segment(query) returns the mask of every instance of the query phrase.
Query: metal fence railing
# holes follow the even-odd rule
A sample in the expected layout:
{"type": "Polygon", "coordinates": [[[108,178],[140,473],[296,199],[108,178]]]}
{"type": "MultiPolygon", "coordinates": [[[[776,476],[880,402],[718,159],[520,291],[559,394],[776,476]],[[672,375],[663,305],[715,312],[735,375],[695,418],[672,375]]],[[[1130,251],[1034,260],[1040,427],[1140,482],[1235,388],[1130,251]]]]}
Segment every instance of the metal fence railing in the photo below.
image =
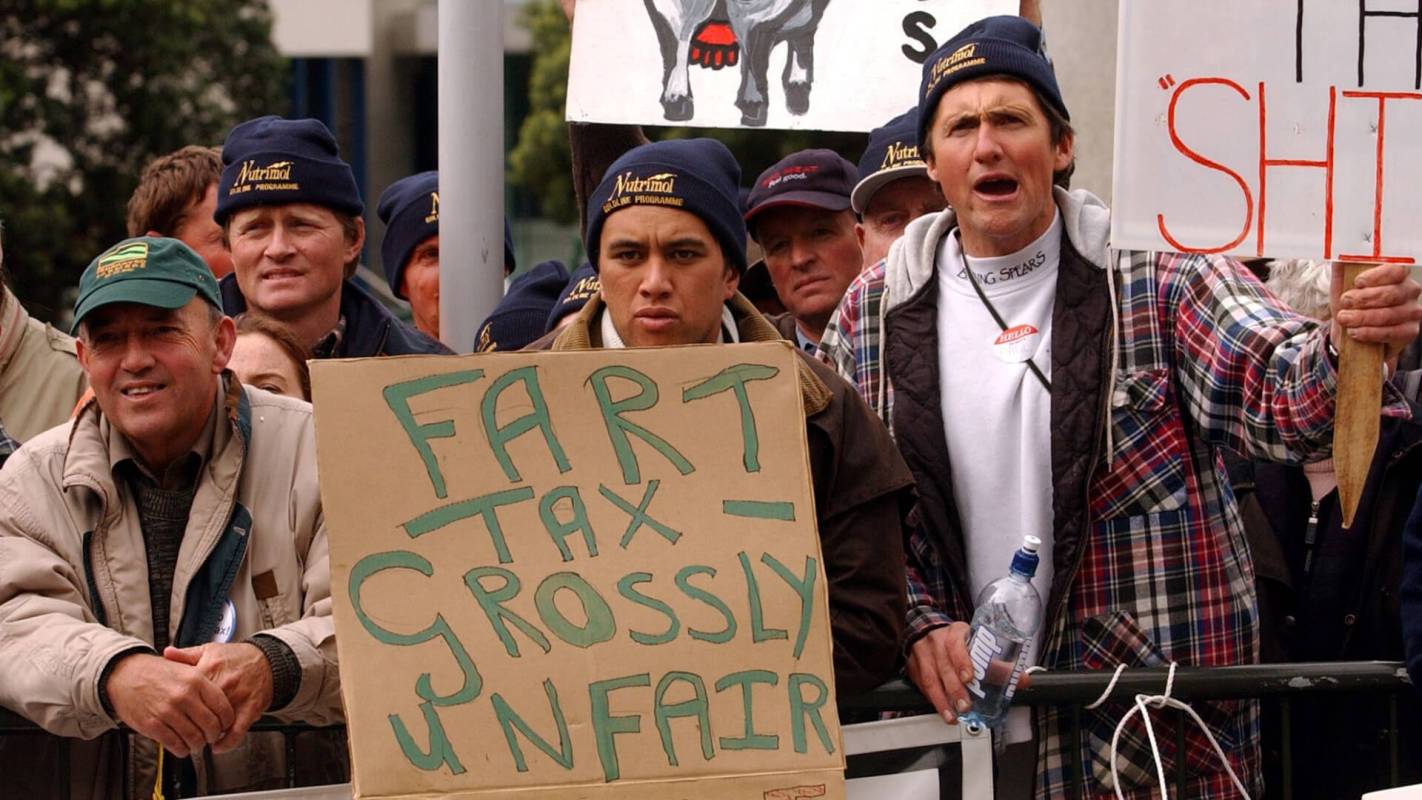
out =
{"type": "MultiPolygon", "coordinates": [[[[1268,742],[1280,755],[1281,763],[1271,770],[1277,778],[1265,789],[1269,798],[1321,797],[1313,790],[1295,792],[1290,719],[1294,703],[1322,695],[1352,695],[1362,702],[1382,702],[1385,706],[1385,728],[1378,732],[1387,742],[1387,776],[1374,776],[1378,784],[1398,786],[1404,763],[1400,748],[1399,707],[1403,702],[1416,706],[1417,699],[1403,664],[1396,662],[1329,662],[1257,665],[1216,668],[1179,667],[1176,672],[1171,696],[1182,701],[1260,698],[1266,703],[1265,713],[1276,712],[1283,720],[1276,742],[1268,742]]],[[[1017,692],[1013,703],[1059,707],[1068,717],[1073,750],[1080,752],[1083,708],[1099,698],[1113,677],[1110,671],[1076,671],[1055,673],[1041,672],[1032,675],[1030,684],[1017,692]]],[[[931,711],[922,695],[906,681],[893,681],[868,694],[840,703],[841,709],[849,712],[871,710],[905,712],[931,711]]],[[[1158,695],[1165,686],[1168,667],[1123,669],[1109,699],[1129,703],[1137,694],[1158,695]]],[[[1178,791],[1188,781],[1185,758],[1175,759],[1174,788],[1178,791]]],[[[1084,780],[1068,766],[1070,797],[1081,796],[1084,780]]],[[[1174,723],[1176,753],[1183,750],[1186,725],[1178,718],[1174,723]]],[[[1422,764],[1422,752],[1411,752],[1412,765],[1422,764]]],[[[1422,742],[1413,741],[1412,748],[1422,747],[1422,742]]],[[[1328,729],[1318,735],[1330,736],[1328,729]]]]}
{"type": "MultiPolygon", "coordinates": [[[[1405,757],[1413,768],[1422,765],[1422,752],[1402,753],[1399,734],[1400,706],[1407,703],[1415,714],[1417,698],[1401,662],[1337,662],[1258,665],[1217,668],[1178,667],[1171,696],[1183,701],[1261,698],[1285,720],[1277,741],[1268,745],[1280,754],[1282,779],[1267,790],[1270,798],[1294,799],[1297,787],[1291,785],[1293,744],[1288,721],[1294,704],[1321,695],[1349,696],[1361,703],[1383,703],[1386,710],[1380,736],[1386,740],[1386,776],[1375,776],[1380,783],[1395,787],[1402,776],[1405,757]]],[[[1031,683],[1018,691],[1013,702],[1035,706],[1055,706],[1067,715],[1074,746],[1079,752],[1083,707],[1100,697],[1113,676],[1105,671],[1039,672],[1031,676],[1031,683]]],[[[931,712],[923,696],[906,681],[892,681],[876,690],[840,703],[844,716],[861,718],[884,712],[931,712]]],[[[56,795],[68,798],[69,772],[68,741],[52,737],[21,717],[0,708],[0,749],[10,737],[49,737],[57,747],[56,795]]],[[[1123,669],[1112,691],[1111,699],[1129,703],[1137,694],[1156,695],[1163,689],[1169,669],[1163,668],[1123,669]]],[[[262,720],[253,730],[281,732],[287,747],[287,785],[295,786],[297,775],[296,737],[313,728],[262,720]]],[[[1188,780],[1184,758],[1177,758],[1174,779],[1177,792],[1188,780]]],[[[1176,753],[1183,751],[1185,724],[1174,724],[1176,753]]],[[[1072,798],[1081,795],[1084,783],[1080,775],[1069,775],[1073,783],[1072,798]]],[[[1318,796],[1310,789],[1304,789],[1297,796],[1318,796]]],[[[124,742],[128,735],[117,731],[114,735],[124,742]]],[[[1410,747],[1422,747],[1422,742],[1412,741],[1410,747]]]]}

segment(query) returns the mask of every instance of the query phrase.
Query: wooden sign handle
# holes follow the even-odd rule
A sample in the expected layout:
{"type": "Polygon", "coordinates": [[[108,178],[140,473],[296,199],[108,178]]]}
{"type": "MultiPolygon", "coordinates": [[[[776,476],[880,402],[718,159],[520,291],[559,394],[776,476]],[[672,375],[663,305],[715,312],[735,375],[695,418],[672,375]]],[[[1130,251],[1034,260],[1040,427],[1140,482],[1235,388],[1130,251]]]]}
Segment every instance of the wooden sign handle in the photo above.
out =
{"type": "MultiPolygon", "coordinates": [[[[1339,353],[1339,372],[1336,398],[1333,455],[1344,528],[1351,528],[1378,442],[1383,378],[1384,348],[1382,344],[1357,342],[1345,334],[1335,345],[1339,353]]],[[[1360,273],[1375,265],[1364,263],[1344,263],[1344,287],[1351,287],[1360,273]]]]}

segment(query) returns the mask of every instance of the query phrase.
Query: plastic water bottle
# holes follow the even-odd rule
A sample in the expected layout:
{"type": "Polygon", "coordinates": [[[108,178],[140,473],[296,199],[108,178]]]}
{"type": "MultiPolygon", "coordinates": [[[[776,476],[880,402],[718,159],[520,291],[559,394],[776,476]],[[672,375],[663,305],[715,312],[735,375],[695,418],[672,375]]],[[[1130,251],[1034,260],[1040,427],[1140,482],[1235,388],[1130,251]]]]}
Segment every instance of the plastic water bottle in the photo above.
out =
{"type": "Polygon", "coordinates": [[[1041,620],[1042,600],[1031,582],[1038,565],[1041,539],[1028,535],[1014,557],[1008,574],[985,587],[979,596],[970,632],[968,648],[975,676],[967,688],[973,707],[961,717],[967,725],[997,727],[1006,718],[1008,707],[1025,665],[1027,649],[1041,620]]]}

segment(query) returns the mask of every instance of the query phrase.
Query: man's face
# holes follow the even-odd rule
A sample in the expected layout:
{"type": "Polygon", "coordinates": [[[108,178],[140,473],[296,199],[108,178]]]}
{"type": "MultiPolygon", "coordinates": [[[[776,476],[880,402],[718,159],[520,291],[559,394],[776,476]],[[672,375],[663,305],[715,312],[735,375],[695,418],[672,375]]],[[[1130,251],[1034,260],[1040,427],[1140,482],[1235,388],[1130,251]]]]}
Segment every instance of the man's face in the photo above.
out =
{"type": "Polygon", "coordinates": [[[411,305],[414,320],[418,329],[434,338],[439,337],[439,236],[437,234],[424,240],[413,250],[403,272],[400,289],[411,305]]]}
{"type": "Polygon", "coordinates": [[[192,447],[201,433],[214,402],[217,376],[231,357],[235,335],[232,321],[225,317],[212,324],[208,304],[196,296],[183,307],[171,310],[130,303],[116,303],[95,309],[84,318],[77,346],[78,357],[105,418],[128,439],[150,469],[161,470],[192,447]]]}
{"type": "Polygon", "coordinates": [[[357,257],[363,238],[363,223],[357,218],[357,234],[352,242],[345,237],[341,223],[334,212],[322,206],[301,203],[247,208],[235,213],[229,221],[229,237],[238,284],[248,303],[256,309],[280,320],[296,319],[326,304],[338,301],[346,264],[357,257]]]}
{"type": "Polygon", "coordinates": [[[965,253],[982,257],[1008,255],[1027,246],[1049,228],[1054,214],[1052,175],[1071,163],[1073,142],[1070,134],[1054,145],[1051,140],[1049,122],[1028,86],[1016,81],[990,78],[962,83],[947,91],[939,102],[929,134],[933,146],[926,159],[929,173],[957,214],[965,253]]]}
{"type": "Polygon", "coordinates": [[[856,230],[863,253],[863,263],[866,268],[875,265],[886,257],[892,243],[901,237],[908,223],[921,216],[942,211],[946,204],[936,185],[927,176],[913,175],[894,180],[881,186],[871,197],[864,211],[863,217],[856,230]]]}
{"type": "Polygon", "coordinates": [[[629,347],[710,343],[718,341],[724,304],[735,292],[739,276],[726,261],[719,243],[699,217],[679,209],[634,205],[608,216],[601,232],[599,258],[601,293],[616,330],[629,347]]]}
{"type": "Polygon", "coordinates": [[[233,271],[232,255],[223,241],[221,228],[214,219],[217,194],[217,183],[210,185],[200,200],[187,210],[172,233],[172,237],[182,241],[195,251],[206,263],[215,276],[220,279],[233,271]]]}
{"type": "Polygon", "coordinates": [[[863,258],[855,232],[855,218],[851,211],[833,211],[795,206],[783,206],[766,210],[754,218],[757,240],[764,250],[764,259],[778,296],[791,315],[817,337],[837,307],[849,284],[861,271],[863,258]]]}

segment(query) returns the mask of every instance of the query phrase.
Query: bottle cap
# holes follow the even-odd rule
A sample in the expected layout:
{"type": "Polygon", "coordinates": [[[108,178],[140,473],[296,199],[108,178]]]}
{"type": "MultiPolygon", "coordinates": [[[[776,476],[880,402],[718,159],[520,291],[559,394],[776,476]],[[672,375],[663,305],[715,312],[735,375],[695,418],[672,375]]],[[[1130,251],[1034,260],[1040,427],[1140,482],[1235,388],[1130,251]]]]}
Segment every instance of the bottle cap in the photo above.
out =
{"type": "Polygon", "coordinates": [[[1014,555],[1011,567],[1011,571],[1019,573],[1029,578],[1034,576],[1040,560],[1038,553],[1041,543],[1040,537],[1026,535],[1022,546],[1014,555]]]}

